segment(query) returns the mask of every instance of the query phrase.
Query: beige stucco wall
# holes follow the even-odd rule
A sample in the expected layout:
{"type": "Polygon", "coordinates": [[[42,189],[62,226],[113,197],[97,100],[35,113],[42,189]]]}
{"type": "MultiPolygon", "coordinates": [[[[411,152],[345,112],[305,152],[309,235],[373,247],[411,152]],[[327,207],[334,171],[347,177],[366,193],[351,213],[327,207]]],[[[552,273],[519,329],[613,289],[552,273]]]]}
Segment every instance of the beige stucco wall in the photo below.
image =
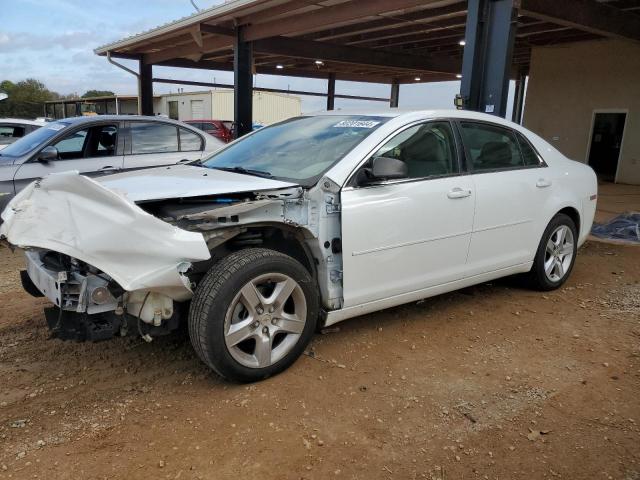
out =
{"type": "Polygon", "coordinates": [[[640,44],[621,40],[603,40],[549,47],[537,47],[533,49],[524,116],[524,125],[547,140],[567,156],[575,160],[586,162],[593,111],[599,109],[624,110],[628,111],[620,159],[618,165],[617,181],[621,183],[640,184],[640,44]]]}

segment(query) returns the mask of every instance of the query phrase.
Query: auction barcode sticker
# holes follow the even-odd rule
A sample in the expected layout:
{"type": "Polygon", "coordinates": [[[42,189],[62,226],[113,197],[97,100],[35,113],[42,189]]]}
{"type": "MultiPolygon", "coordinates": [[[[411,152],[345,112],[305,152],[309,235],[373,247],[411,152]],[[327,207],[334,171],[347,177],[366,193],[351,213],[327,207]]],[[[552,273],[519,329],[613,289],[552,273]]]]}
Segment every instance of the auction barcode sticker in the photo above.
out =
{"type": "Polygon", "coordinates": [[[373,121],[351,120],[344,120],[334,125],[334,128],[365,128],[369,129],[374,127],[380,123],[379,121],[373,121]]]}

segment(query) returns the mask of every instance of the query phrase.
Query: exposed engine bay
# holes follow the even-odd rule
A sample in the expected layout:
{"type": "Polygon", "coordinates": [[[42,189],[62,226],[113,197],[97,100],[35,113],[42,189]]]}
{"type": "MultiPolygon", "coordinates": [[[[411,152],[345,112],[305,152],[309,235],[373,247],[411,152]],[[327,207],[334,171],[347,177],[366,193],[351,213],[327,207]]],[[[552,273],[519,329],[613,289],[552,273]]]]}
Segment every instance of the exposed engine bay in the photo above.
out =
{"type": "Polygon", "coordinates": [[[293,186],[274,189],[172,198],[129,200],[125,192],[110,189],[92,179],[71,173],[49,176],[32,184],[13,199],[4,215],[0,233],[10,244],[25,248],[27,269],[21,277],[26,291],[38,296],[46,296],[55,306],[45,310],[47,322],[54,335],[63,339],[98,341],[130,333],[140,334],[146,340],[175,330],[198,283],[214,262],[234,251],[251,246],[267,247],[290,255],[308,268],[318,279],[324,309],[340,308],[342,299],[341,253],[338,186],[325,179],[311,189],[293,186]],[[67,211],[67,218],[56,218],[54,212],[67,211]]]}

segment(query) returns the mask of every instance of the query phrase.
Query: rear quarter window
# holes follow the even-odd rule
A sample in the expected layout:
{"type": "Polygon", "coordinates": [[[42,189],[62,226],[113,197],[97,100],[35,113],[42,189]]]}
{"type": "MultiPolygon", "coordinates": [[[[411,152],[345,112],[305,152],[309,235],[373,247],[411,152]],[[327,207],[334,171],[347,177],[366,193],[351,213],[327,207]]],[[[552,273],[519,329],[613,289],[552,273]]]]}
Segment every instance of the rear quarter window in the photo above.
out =
{"type": "Polygon", "coordinates": [[[158,153],[179,152],[178,128],[174,125],[167,124],[156,122],[133,122],[130,127],[132,148],[131,153],[134,154],[158,153]]]}

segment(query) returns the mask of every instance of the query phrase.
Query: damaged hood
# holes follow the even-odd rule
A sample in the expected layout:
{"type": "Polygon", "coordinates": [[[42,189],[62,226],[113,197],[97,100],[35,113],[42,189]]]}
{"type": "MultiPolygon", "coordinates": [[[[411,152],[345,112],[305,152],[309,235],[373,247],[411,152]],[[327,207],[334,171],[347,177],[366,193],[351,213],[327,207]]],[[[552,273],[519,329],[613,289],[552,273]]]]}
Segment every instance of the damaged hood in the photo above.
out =
{"type": "Polygon", "coordinates": [[[64,172],[50,175],[29,185],[17,194],[2,213],[3,223],[0,227],[0,238],[6,238],[12,245],[25,248],[39,248],[59,252],[80,260],[101,270],[115,280],[124,290],[131,291],[143,289],[157,291],[177,300],[186,300],[192,296],[190,283],[184,273],[193,262],[209,260],[210,253],[202,234],[181,229],[148,214],[129,199],[94,180],[74,172],[64,172]]]}
{"type": "Polygon", "coordinates": [[[187,165],[176,165],[167,167],[162,167],[135,171],[107,176],[97,180],[103,186],[135,202],[214,195],[272,190],[294,187],[298,185],[277,180],[231,172],[187,165]]]}

